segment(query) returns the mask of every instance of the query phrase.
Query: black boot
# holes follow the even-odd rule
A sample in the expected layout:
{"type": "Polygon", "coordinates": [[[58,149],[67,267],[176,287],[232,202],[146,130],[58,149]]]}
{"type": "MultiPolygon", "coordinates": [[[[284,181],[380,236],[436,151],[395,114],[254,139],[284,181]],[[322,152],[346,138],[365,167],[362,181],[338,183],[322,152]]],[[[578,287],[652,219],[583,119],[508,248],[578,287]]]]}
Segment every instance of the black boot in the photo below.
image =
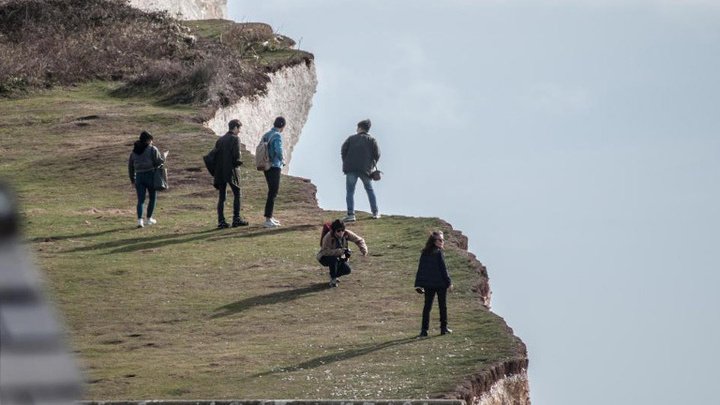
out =
{"type": "Polygon", "coordinates": [[[232,223],[232,227],[246,226],[250,223],[239,218],[234,218],[232,223]]]}

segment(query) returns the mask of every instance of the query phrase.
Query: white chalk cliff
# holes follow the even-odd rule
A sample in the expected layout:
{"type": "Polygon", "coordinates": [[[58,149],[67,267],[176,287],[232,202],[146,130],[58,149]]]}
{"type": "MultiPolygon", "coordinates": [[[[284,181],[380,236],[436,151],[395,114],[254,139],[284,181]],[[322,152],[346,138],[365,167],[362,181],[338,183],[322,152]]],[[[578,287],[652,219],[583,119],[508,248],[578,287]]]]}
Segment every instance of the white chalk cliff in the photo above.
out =
{"type": "Polygon", "coordinates": [[[188,20],[213,19],[227,19],[227,0],[179,0],[175,1],[169,0],[130,0],[130,4],[134,7],[149,11],[166,10],[173,15],[179,15],[181,19],[188,20]]]}
{"type": "Polygon", "coordinates": [[[293,150],[298,141],[312,105],[312,99],[317,87],[317,82],[314,62],[310,61],[292,66],[285,67],[269,75],[270,81],[267,85],[267,90],[264,95],[258,96],[244,97],[237,103],[231,106],[217,110],[214,115],[205,125],[211,129],[218,135],[224,135],[228,129],[228,122],[232,119],[238,118],[243,124],[240,134],[241,142],[253,153],[262,136],[272,128],[272,123],[277,116],[284,116],[287,123],[283,133],[283,147],[285,166],[282,172],[287,173],[293,150]]]}

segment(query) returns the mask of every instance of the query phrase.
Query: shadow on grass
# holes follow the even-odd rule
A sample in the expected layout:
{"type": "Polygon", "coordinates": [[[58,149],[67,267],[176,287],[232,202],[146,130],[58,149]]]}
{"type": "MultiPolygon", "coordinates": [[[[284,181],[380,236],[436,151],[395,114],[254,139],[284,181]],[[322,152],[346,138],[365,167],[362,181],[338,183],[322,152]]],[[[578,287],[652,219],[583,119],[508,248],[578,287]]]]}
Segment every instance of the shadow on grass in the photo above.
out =
{"type": "Polygon", "coordinates": [[[346,350],[324,356],[319,357],[294,365],[286,367],[281,367],[268,371],[252,375],[250,378],[260,377],[283,372],[292,372],[302,370],[312,369],[332,363],[350,359],[388,348],[417,341],[416,337],[406,337],[408,338],[397,339],[350,350],[346,350]]]}
{"type": "Polygon", "coordinates": [[[252,297],[242,300],[217,308],[215,313],[209,318],[214,319],[228,316],[242,312],[256,306],[288,302],[299,298],[304,295],[323,290],[328,289],[327,283],[318,283],[305,287],[290,290],[286,290],[258,296],[252,297]]]}
{"type": "Polygon", "coordinates": [[[112,253],[149,249],[167,244],[182,243],[205,238],[215,230],[209,229],[190,233],[157,235],[129,238],[80,247],[64,251],[63,253],[72,253],[107,249],[114,248],[119,248],[109,252],[112,253]]]}
{"type": "Polygon", "coordinates": [[[265,228],[231,228],[224,230],[218,230],[214,228],[188,233],[157,235],[135,238],[129,238],[66,250],[62,253],[71,253],[109,249],[113,249],[104,254],[126,253],[157,248],[196,241],[204,239],[208,241],[215,241],[233,238],[250,238],[314,228],[316,225],[306,224],[302,224],[291,226],[271,229],[265,228]]]}
{"type": "Polygon", "coordinates": [[[74,234],[66,235],[59,235],[39,236],[28,240],[28,242],[37,243],[35,242],[55,241],[69,239],[90,237],[103,235],[120,231],[127,230],[129,227],[121,227],[119,228],[115,228],[102,231],[83,233],[74,234]]]}

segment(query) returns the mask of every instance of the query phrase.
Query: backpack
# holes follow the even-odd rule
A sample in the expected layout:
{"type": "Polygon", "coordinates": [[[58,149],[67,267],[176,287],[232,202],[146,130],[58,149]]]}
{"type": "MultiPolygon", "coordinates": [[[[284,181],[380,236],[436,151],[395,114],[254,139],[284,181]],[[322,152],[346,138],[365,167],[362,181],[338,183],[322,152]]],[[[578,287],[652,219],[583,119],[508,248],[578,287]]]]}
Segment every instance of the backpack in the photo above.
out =
{"type": "Polygon", "coordinates": [[[211,176],[214,176],[216,155],[217,151],[214,147],[207,155],[203,156],[203,160],[207,169],[211,176]]]}
{"type": "Polygon", "coordinates": [[[326,234],[330,232],[332,228],[330,222],[325,222],[323,225],[321,233],[320,241],[320,245],[322,248],[322,241],[326,234]]]}
{"type": "Polygon", "coordinates": [[[257,170],[262,171],[266,171],[270,169],[272,165],[269,154],[270,142],[272,135],[266,140],[262,137],[256,148],[255,155],[255,161],[257,170]]]}

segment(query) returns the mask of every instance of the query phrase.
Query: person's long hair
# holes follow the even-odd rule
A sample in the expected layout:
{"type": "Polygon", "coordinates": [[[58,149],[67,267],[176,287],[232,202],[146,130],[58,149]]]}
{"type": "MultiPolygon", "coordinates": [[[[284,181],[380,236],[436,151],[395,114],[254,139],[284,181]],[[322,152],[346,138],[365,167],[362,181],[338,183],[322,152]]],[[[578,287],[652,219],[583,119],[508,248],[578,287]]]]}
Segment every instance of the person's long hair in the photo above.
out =
{"type": "Polygon", "coordinates": [[[425,246],[422,251],[423,254],[430,254],[440,249],[435,245],[435,241],[443,237],[442,231],[433,231],[428,238],[426,242],[425,246]]]}

